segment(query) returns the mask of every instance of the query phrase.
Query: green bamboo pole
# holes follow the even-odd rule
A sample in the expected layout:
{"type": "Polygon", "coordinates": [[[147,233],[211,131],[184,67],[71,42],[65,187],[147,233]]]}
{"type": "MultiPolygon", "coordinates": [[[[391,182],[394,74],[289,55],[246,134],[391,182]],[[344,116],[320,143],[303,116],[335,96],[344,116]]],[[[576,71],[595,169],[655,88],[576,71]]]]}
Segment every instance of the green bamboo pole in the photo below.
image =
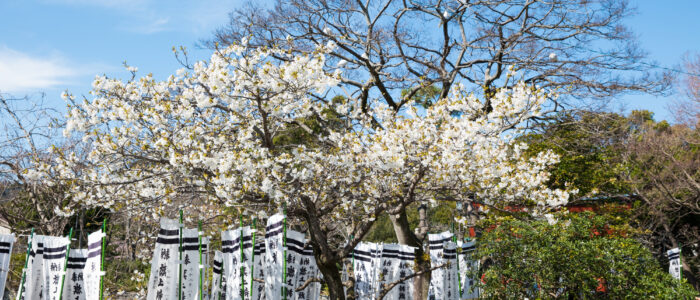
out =
{"type": "Polygon", "coordinates": [[[32,246],[34,234],[34,229],[32,226],[30,235],[28,239],[28,243],[27,250],[25,258],[25,263],[24,268],[22,273],[22,277],[20,285],[19,295],[22,295],[24,292],[24,285],[26,278],[26,274],[28,265],[28,261],[30,254],[32,246]]]}
{"type": "Polygon", "coordinates": [[[255,254],[256,234],[256,224],[257,218],[253,218],[253,222],[252,243],[252,250],[251,265],[250,284],[249,295],[250,299],[253,299],[252,295],[253,291],[254,274],[255,258],[255,254]]]}
{"type": "Polygon", "coordinates": [[[182,274],[183,264],[182,260],[183,250],[183,212],[181,209],[179,212],[179,259],[178,268],[179,272],[178,285],[178,299],[182,299],[182,274]]]}
{"type": "Polygon", "coordinates": [[[283,237],[283,275],[282,296],[283,300],[287,300],[287,291],[286,287],[287,273],[287,247],[286,243],[287,235],[287,227],[286,208],[286,204],[287,203],[283,204],[283,237]]]}
{"type": "Polygon", "coordinates": [[[244,299],[244,272],[243,251],[243,219],[241,214],[239,217],[239,249],[240,257],[239,255],[240,272],[239,274],[240,278],[240,282],[239,293],[241,297],[241,299],[244,299]]]}
{"type": "Polygon", "coordinates": [[[198,237],[199,265],[199,287],[198,285],[199,290],[198,292],[200,300],[203,299],[203,272],[204,270],[202,262],[202,223],[200,219],[198,222],[198,237]]]}
{"type": "Polygon", "coordinates": [[[65,279],[65,275],[67,268],[67,261],[69,256],[70,250],[70,245],[73,234],[73,228],[71,227],[68,238],[68,243],[66,247],[66,252],[64,262],[63,274],[61,280],[61,284],[60,291],[59,300],[62,300],[63,291],[65,279]]]}
{"type": "Polygon", "coordinates": [[[101,258],[100,270],[101,272],[99,276],[100,276],[100,300],[103,300],[104,298],[103,294],[104,288],[103,289],[104,283],[104,269],[105,271],[104,264],[105,254],[106,233],[106,219],[107,218],[103,219],[102,230],[102,235],[101,258]]]}
{"type": "MultiPolygon", "coordinates": [[[[458,283],[458,295],[461,299],[462,293],[461,276],[459,268],[459,256],[461,253],[463,248],[459,247],[455,249],[457,253],[456,258],[457,273],[458,283]]],[[[453,241],[456,245],[457,239],[455,233],[454,227],[454,223],[452,222],[451,224],[453,236],[453,241]]]]}

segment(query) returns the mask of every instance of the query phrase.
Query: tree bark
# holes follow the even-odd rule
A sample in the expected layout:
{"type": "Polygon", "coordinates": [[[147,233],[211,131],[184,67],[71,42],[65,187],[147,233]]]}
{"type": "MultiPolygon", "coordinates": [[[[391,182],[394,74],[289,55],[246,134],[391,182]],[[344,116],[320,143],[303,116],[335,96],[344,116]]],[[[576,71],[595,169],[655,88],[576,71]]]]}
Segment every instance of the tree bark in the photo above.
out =
{"type": "Polygon", "coordinates": [[[334,300],[345,300],[344,286],[342,281],[340,269],[338,267],[342,261],[342,257],[329,245],[327,231],[320,223],[320,218],[316,215],[317,209],[313,202],[306,198],[301,196],[301,200],[305,208],[305,212],[304,217],[308,225],[308,229],[310,236],[310,242],[313,247],[314,254],[317,265],[328,287],[329,293],[329,299],[334,300]]]}
{"type": "Polygon", "coordinates": [[[430,260],[426,258],[423,248],[423,244],[422,240],[427,232],[427,208],[422,205],[419,209],[419,215],[420,219],[418,231],[418,235],[411,231],[407,216],[404,208],[398,213],[389,215],[399,243],[417,248],[416,255],[416,263],[417,272],[423,272],[422,274],[413,278],[414,290],[414,299],[427,299],[427,294],[430,281],[430,260]]]}
{"type": "Polygon", "coordinates": [[[319,262],[318,267],[323,276],[323,278],[326,283],[328,287],[329,293],[329,299],[336,300],[345,300],[344,288],[340,274],[336,263],[333,259],[329,259],[319,252],[320,257],[316,257],[316,261],[319,262]]]}

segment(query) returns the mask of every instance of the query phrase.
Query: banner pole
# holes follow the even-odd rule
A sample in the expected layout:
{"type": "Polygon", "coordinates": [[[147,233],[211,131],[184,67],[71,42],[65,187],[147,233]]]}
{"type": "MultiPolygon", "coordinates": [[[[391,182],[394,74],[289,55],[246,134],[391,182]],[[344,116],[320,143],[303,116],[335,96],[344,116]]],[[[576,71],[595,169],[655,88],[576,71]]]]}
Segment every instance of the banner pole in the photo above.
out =
{"type": "Polygon", "coordinates": [[[32,246],[34,234],[34,229],[32,226],[30,235],[28,238],[28,244],[25,259],[25,263],[24,268],[22,273],[22,277],[20,285],[19,296],[23,295],[24,291],[24,285],[26,278],[26,273],[28,265],[28,261],[30,254],[32,246]]]}
{"type": "Polygon", "coordinates": [[[255,261],[255,256],[256,234],[256,224],[257,218],[253,217],[252,245],[252,250],[251,265],[250,284],[249,295],[250,299],[253,299],[252,295],[253,293],[254,273],[255,261]]]}
{"type": "Polygon", "coordinates": [[[287,300],[287,290],[286,286],[287,282],[287,224],[286,207],[286,203],[283,203],[283,276],[282,293],[283,300],[287,300]]]}
{"type": "Polygon", "coordinates": [[[66,247],[66,252],[64,262],[63,274],[62,274],[60,291],[59,300],[61,300],[63,295],[63,291],[65,279],[65,275],[67,268],[67,261],[69,256],[70,250],[70,245],[73,234],[73,228],[71,227],[68,238],[68,243],[66,247]]]}
{"type": "Polygon", "coordinates": [[[184,226],[183,221],[183,209],[179,210],[179,250],[178,248],[179,256],[178,269],[179,273],[178,282],[178,299],[182,299],[182,274],[183,264],[182,260],[183,250],[183,230],[184,226]]]}
{"type": "Polygon", "coordinates": [[[202,223],[200,219],[198,222],[198,240],[199,262],[199,292],[198,290],[199,298],[197,299],[202,300],[203,298],[203,274],[204,266],[202,263],[202,223]]]}
{"type": "Polygon", "coordinates": [[[100,264],[100,270],[101,272],[99,276],[100,276],[100,300],[104,299],[103,291],[104,291],[103,285],[104,287],[104,273],[105,269],[104,264],[105,256],[106,232],[106,219],[107,218],[103,219],[102,230],[102,240],[100,264]]]}

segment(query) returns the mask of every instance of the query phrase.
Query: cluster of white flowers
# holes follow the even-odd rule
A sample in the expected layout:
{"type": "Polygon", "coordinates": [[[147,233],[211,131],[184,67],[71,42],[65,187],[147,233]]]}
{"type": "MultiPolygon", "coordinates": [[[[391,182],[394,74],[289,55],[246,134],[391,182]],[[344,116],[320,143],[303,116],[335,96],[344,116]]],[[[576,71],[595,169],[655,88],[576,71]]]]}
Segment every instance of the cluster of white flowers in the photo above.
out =
{"type": "MultiPolygon", "coordinates": [[[[214,53],[209,61],[196,63],[191,70],[181,70],[163,82],[149,76],[125,82],[100,76],[95,79],[91,99],[69,108],[66,135],[76,134],[90,145],[87,160],[76,161],[75,156],[65,155],[50,168],[63,179],[72,181],[70,203],[59,210],[67,215],[82,207],[150,207],[154,218],[158,216],[158,207],[168,206],[175,198],[194,193],[218,204],[249,207],[252,213],[264,212],[250,203],[265,203],[269,206],[294,205],[303,197],[330,211],[333,217],[370,213],[378,204],[389,204],[410,192],[415,201],[429,201],[445,195],[473,195],[491,206],[528,200],[543,208],[565,204],[568,198],[568,192],[548,189],[543,185],[548,178],[547,167],[557,161],[557,156],[548,151],[529,159],[523,152],[528,146],[513,141],[503,132],[517,133],[516,124],[539,113],[539,107],[548,95],[524,84],[496,93],[491,100],[492,111],[484,114],[481,100],[457,87],[450,97],[438,101],[423,112],[409,104],[399,114],[380,102],[371,104],[369,113],[362,113],[353,101],[333,103],[323,94],[337,84],[338,73],[328,74],[322,69],[326,63],[323,53],[332,45],[327,45],[308,55],[292,56],[280,49],[250,49],[241,44],[214,53]],[[347,126],[328,126],[315,145],[276,145],[275,139],[299,120],[306,118],[324,119],[323,111],[335,111],[347,126]],[[77,173],[77,165],[85,166],[77,173]]],[[[220,212],[209,209],[199,213],[215,215],[220,212]]]]}

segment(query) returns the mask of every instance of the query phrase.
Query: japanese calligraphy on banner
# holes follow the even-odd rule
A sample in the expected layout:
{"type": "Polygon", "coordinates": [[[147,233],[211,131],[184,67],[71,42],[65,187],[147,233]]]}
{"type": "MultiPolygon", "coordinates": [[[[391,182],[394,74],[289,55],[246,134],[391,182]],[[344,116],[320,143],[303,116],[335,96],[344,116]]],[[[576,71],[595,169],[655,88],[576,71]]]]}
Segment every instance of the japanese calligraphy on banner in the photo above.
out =
{"type": "Polygon", "coordinates": [[[303,286],[308,280],[316,277],[318,272],[313,255],[313,251],[305,238],[303,233],[291,230],[287,230],[287,252],[286,261],[287,270],[286,283],[287,299],[294,300],[318,299],[314,298],[320,291],[320,286],[315,283],[311,283],[298,292],[297,289],[303,286]]]}
{"type": "Polygon", "coordinates": [[[300,266],[299,262],[303,254],[304,242],[305,242],[303,233],[291,230],[287,230],[286,239],[287,250],[286,253],[286,282],[284,283],[286,287],[287,299],[295,299],[295,290],[300,266]]]}
{"type": "MultiPolygon", "coordinates": [[[[321,275],[316,264],[313,249],[310,244],[306,243],[299,261],[299,268],[297,282],[295,289],[301,288],[308,280],[321,277],[321,275]]],[[[295,299],[299,300],[306,299],[320,299],[321,283],[319,282],[314,282],[308,284],[305,288],[295,293],[295,299]]]]}
{"type": "MultiPolygon", "coordinates": [[[[378,281],[378,295],[391,284],[399,279],[399,258],[400,246],[397,244],[385,244],[382,249],[381,256],[379,261],[377,281],[378,281]]],[[[395,287],[388,292],[385,297],[387,299],[398,299],[398,289],[395,287]]]]}
{"type": "Polygon", "coordinates": [[[403,299],[408,300],[413,299],[413,280],[410,279],[401,281],[401,279],[409,276],[414,273],[415,248],[406,245],[365,243],[361,242],[355,248],[352,256],[355,279],[355,289],[358,299],[377,299],[380,294],[392,284],[397,283],[385,295],[384,299],[403,299]]]}
{"type": "Polygon", "coordinates": [[[177,220],[162,218],[160,222],[160,227],[151,264],[151,272],[149,278],[147,300],[169,300],[178,298],[179,262],[179,254],[178,250],[180,241],[180,224],[177,220]]]}
{"type": "Polygon", "coordinates": [[[459,269],[462,287],[462,292],[461,299],[478,299],[480,292],[476,285],[478,279],[473,277],[479,266],[479,261],[473,257],[473,254],[476,249],[474,240],[467,242],[459,242],[457,247],[462,249],[459,255],[459,269]]]}
{"type": "Polygon", "coordinates": [[[249,299],[249,294],[250,288],[249,284],[253,250],[251,230],[249,226],[246,226],[235,229],[222,232],[222,245],[224,276],[227,284],[226,297],[227,300],[240,299],[249,299]]]}
{"type": "Polygon", "coordinates": [[[83,300],[88,299],[90,300],[99,299],[99,297],[95,298],[87,297],[84,278],[84,270],[86,269],[86,265],[88,254],[88,249],[71,249],[66,266],[66,273],[63,291],[63,299],[70,300],[83,300]]]}
{"type": "Polygon", "coordinates": [[[223,288],[223,283],[221,282],[222,276],[223,259],[221,251],[215,251],[212,266],[212,277],[211,298],[212,300],[225,299],[225,295],[222,293],[224,289],[223,288]]]}
{"type": "Polygon", "coordinates": [[[10,261],[12,250],[15,240],[14,234],[7,235],[0,235],[0,291],[5,291],[5,286],[9,268],[10,261]]]}
{"type": "Polygon", "coordinates": [[[265,299],[270,300],[277,300],[281,299],[282,293],[283,261],[285,259],[283,253],[283,225],[284,215],[280,214],[276,214],[267,219],[265,239],[265,253],[264,257],[265,265],[264,269],[265,275],[265,299]]]}
{"type": "Polygon", "coordinates": [[[384,244],[381,253],[378,274],[378,292],[380,293],[394,283],[399,282],[389,290],[383,299],[413,299],[413,283],[412,279],[401,281],[400,280],[412,274],[415,257],[415,248],[409,246],[394,244],[384,244]]]}
{"type": "MultiPolygon", "coordinates": [[[[188,229],[183,230],[183,257],[182,286],[182,295],[181,300],[189,300],[198,299],[199,295],[200,266],[204,269],[205,255],[202,255],[202,262],[199,261],[199,233],[198,229],[188,229]]],[[[202,237],[202,242],[201,249],[203,253],[207,251],[208,239],[202,237]]]]}
{"type": "Polygon", "coordinates": [[[667,251],[667,255],[669,260],[669,272],[672,276],[673,277],[677,279],[681,279],[681,274],[682,270],[681,265],[681,252],[679,248],[674,248],[672,249],[667,251]]]}
{"type": "Polygon", "coordinates": [[[83,272],[84,287],[86,298],[90,300],[100,298],[100,282],[101,278],[104,274],[101,267],[102,259],[102,241],[105,236],[101,229],[88,235],[88,242],[87,257],[85,263],[85,268],[83,272]]]}
{"type": "Polygon", "coordinates": [[[458,295],[457,291],[458,286],[455,282],[457,281],[456,262],[456,246],[452,241],[452,234],[448,231],[437,234],[428,234],[429,244],[429,253],[431,261],[431,269],[449,262],[451,266],[436,269],[431,272],[431,279],[429,289],[429,299],[443,299],[448,300],[457,299],[458,295]]]}
{"type": "MultiPolygon", "coordinates": [[[[415,257],[415,247],[404,245],[400,245],[398,259],[399,265],[397,270],[399,274],[394,278],[398,279],[402,279],[414,273],[415,257]]],[[[385,299],[398,299],[413,300],[413,295],[414,289],[413,280],[409,279],[401,282],[391,290],[391,295],[395,295],[397,297],[385,297],[385,299]]]]}
{"type": "Polygon", "coordinates": [[[353,252],[353,268],[355,279],[355,290],[356,294],[359,299],[375,299],[378,287],[377,280],[380,256],[381,256],[382,245],[371,243],[360,242],[355,248],[353,252]]]}
{"type": "Polygon", "coordinates": [[[445,299],[459,299],[460,295],[460,291],[458,275],[459,275],[458,269],[457,250],[456,243],[451,241],[445,243],[445,246],[443,256],[444,263],[448,264],[445,268],[443,284],[444,284],[444,289],[445,299]]]}
{"type": "Polygon", "coordinates": [[[66,253],[69,242],[69,238],[61,237],[43,236],[42,239],[43,253],[42,262],[43,268],[42,272],[43,282],[42,295],[43,293],[43,299],[52,300],[58,300],[61,296],[62,292],[61,288],[66,260],[66,253]]]}

